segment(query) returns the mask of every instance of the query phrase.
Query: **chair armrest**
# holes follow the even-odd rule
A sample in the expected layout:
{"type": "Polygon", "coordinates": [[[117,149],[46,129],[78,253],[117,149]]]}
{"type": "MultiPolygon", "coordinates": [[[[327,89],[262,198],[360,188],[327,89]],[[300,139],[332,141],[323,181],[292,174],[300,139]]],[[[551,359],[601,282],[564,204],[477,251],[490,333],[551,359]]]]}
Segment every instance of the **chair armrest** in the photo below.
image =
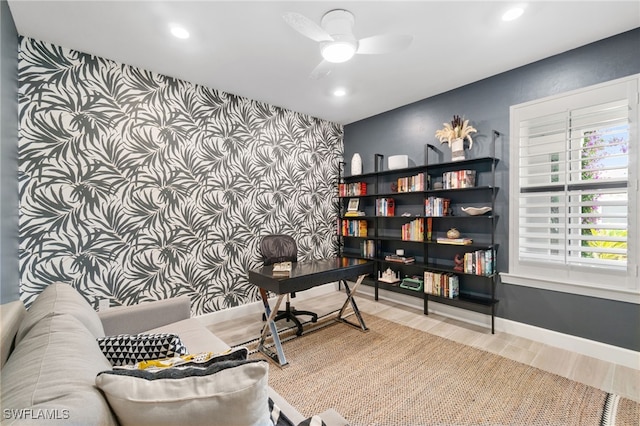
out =
{"type": "Polygon", "coordinates": [[[136,305],[117,307],[111,308],[98,313],[103,325],[105,335],[132,334],[136,334],[160,327],[179,321],[190,318],[190,299],[187,295],[163,300],[143,303],[136,305]]]}

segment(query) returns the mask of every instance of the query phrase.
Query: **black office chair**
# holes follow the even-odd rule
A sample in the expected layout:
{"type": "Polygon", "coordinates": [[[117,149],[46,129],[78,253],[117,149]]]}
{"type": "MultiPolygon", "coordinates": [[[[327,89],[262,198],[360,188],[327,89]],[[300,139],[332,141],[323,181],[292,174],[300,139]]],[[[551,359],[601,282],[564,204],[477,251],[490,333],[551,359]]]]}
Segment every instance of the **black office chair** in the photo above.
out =
{"type": "MultiPolygon", "coordinates": [[[[288,261],[297,262],[297,245],[294,239],[287,235],[271,235],[263,237],[260,248],[263,259],[264,265],[270,265],[276,263],[288,261]]],[[[308,311],[300,311],[291,306],[290,299],[295,297],[295,293],[291,293],[286,300],[285,310],[279,310],[274,319],[276,321],[283,319],[294,322],[297,327],[297,336],[302,335],[303,329],[302,324],[296,316],[301,315],[306,315],[311,316],[311,321],[315,323],[318,318],[316,313],[308,311]]],[[[263,319],[266,320],[266,318],[263,313],[263,319]]]]}

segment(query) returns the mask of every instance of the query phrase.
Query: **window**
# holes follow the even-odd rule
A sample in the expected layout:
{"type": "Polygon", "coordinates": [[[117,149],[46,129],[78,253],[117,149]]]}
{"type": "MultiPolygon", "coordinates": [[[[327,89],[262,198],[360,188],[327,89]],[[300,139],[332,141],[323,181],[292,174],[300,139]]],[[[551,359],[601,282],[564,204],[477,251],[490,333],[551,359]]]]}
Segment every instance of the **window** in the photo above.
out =
{"type": "Polygon", "coordinates": [[[503,282],[640,303],[640,290],[638,272],[639,254],[638,171],[640,156],[638,152],[638,75],[560,95],[511,107],[511,120],[509,273],[503,274],[503,282]]]}

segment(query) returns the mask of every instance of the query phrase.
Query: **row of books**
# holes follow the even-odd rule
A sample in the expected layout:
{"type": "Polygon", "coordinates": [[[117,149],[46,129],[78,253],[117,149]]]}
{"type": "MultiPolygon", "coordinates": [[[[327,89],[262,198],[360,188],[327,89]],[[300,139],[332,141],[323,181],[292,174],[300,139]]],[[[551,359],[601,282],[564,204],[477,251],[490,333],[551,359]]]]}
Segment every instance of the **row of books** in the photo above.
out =
{"type": "Polygon", "coordinates": [[[450,213],[450,199],[438,197],[430,196],[425,201],[425,216],[435,216],[433,217],[448,216],[450,213]]]}
{"type": "MultiPolygon", "coordinates": [[[[400,178],[397,179],[397,192],[411,192],[422,191],[426,190],[427,186],[425,183],[425,173],[419,173],[419,174],[412,176],[400,178]]],[[[428,184],[429,177],[427,174],[426,180],[428,184]]]]}
{"type": "Polygon", "coordinates": [[[401,234],[402,240],[415,241],[424,241],[424,218],[419,218],[403,225],[402,224],[401,234]]]}
{"type": "Polygon", "coordinates": [[[395,203],[393,198],[377,198],[375,204],[375,211],[377,216],[395,216],[395,203]]]}
{"type": "Polygon", "coordinates": [[[366,220],[342,220],[341,227],[341,236],[365,237],[367,236],[368,226],[366,220]]]}
{"type": "Polygon", "coordinates": [[[443,173],[443,189],[454,189],[474,187],[476,178],[476,170],[457,170],[443,173]]]}
{"type": "Polygon", "coordinates": [[[357,182],[353,183],[339,183],[339,196],[345,197],[348,196],[359,196],[367,194],[367,186],[366,182],[357,182]]]}
{"type": "Polygon", "coordinates": [[[360,244],[360,255],[365,258],[375,258],[375,242],[372,240],[365,240],[367,241],[362,241],[360,244]]]}
{"type": "Polygon", "coordinates": [[[459,278],[456,274],[438,272],[424,271],[424,292],[430,294],[451,299],[457,297],[459,294],[459,278]]]}
{"type": "Polygon", "coordinates": [[[463,257],[463,271],[466,273],[478,275],[489,276],[493,274],[495,270],[494,261],[494,250],[479,250],[477,251],[465,253],[463,257]]]}

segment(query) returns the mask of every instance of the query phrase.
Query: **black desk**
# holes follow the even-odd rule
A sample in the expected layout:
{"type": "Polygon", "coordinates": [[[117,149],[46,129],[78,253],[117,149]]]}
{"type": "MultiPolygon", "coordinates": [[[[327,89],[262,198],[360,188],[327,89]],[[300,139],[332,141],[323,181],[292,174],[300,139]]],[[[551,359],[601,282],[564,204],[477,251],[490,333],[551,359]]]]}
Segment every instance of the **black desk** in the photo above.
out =
{"type": "Polygon", "coordinates": [[[335,319],[358,328],[364,331],[368,330],[361,315],[353,296],[357,288],[362,282],[366,275],[373,273],[374,265],[372,261],[342,257],[326,259],[293,263],[291,273],[287,276],[273,276],[273,265],[264,266],[258,269],[249,271],[249,281],[260,288],[260,293],[263,300],[267,322],[263,328],[258,348],[263,353],[281,366],[287,365],[287,361],[284,355],[274,319],[281,303],[286,294],[306,290],[316,286],[338,281],[342,282],[345,287],[347,298],[335,319]],[[344,318],[344,311],[350,303],[359,324],[353,323],[344,318]],[[272,352],[263,345],[270,329],[277,353],[272,352]],[[279,295],[272,311],[269,305],[267,290],[279,295]],[[348,287],[346,279],[358,277],[352,290],[348,287]]]}

